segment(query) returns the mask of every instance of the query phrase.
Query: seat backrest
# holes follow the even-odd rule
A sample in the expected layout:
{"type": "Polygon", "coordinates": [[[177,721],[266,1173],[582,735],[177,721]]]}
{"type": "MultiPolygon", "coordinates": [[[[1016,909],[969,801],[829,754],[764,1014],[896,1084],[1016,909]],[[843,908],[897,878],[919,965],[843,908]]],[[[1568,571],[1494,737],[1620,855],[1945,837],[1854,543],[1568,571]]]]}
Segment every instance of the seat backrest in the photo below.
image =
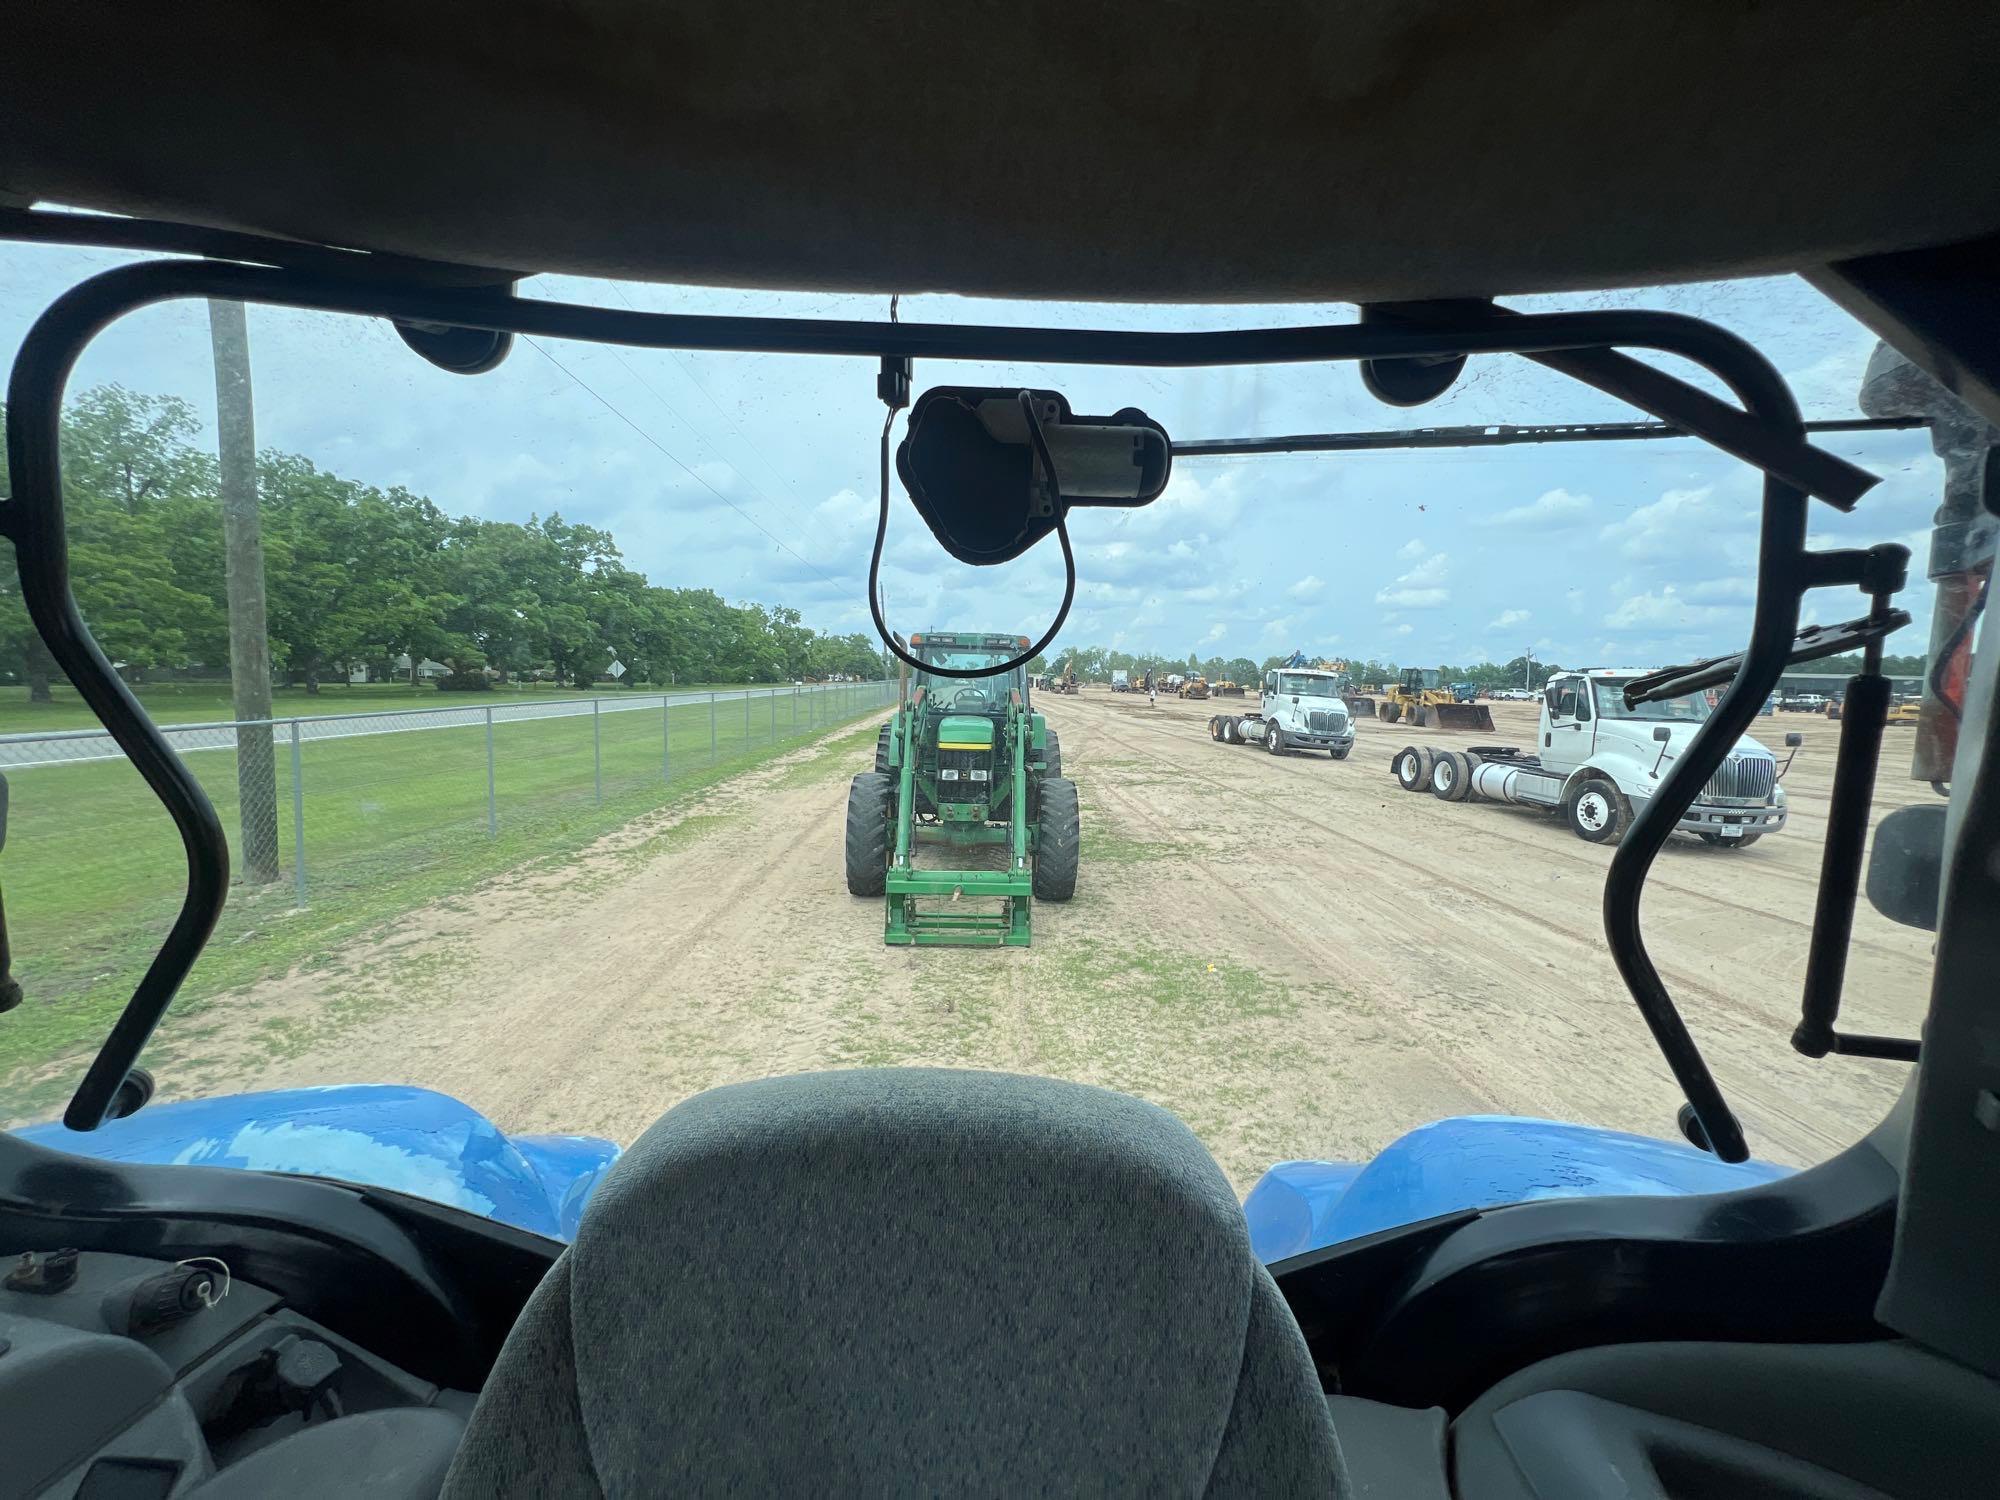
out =
{"type": "Polygon", "coordinates": [[[1125,1096],[1070,1084],[990,1073],[894,1069],[804,1075],[721,1088],[680,1104],[635,1143],[596,1195],[574,1244],[533,1297],[501,1354],[446,1487],[447,1495],[694,1493],[1329,1493],[1337,1464],[1324,1399],[1301,1335],[1250,1246],[1241,1212],[1225,1178],[1191,1133],[1168,1113],[1125,1096]]]}

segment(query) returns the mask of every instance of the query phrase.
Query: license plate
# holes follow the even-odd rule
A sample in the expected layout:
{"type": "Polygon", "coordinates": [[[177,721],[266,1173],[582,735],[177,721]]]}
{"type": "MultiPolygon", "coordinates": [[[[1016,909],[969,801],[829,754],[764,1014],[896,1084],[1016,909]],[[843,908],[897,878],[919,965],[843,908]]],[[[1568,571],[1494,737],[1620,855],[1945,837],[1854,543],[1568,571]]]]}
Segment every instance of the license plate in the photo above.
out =
{"type": "Polygon", "coordinates": [[[1720,832],[1723,838],[1741,838],[1744,829],[1739,825],[1722,825],[1720,832]]]}

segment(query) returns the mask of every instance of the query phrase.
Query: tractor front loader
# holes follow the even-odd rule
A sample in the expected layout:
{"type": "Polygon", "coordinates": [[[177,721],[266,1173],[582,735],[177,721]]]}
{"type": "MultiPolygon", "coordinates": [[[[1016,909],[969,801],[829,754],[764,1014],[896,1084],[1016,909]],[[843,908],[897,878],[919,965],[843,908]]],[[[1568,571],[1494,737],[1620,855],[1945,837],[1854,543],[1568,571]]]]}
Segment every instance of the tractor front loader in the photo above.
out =
{"type": "Polygon", "coordinates": [[[1402,722],[1418,727],[1494,732],[1495,728],[1489,707],[1483,703],[1458,701],[1451,687],[1441,685],[1439,671],[1435,669],[1407,668],[1402,671],[1400,681],[1389,685],[1377,708],[1380,719],[1388,723],[1402,722]]]}
{"type": "MultiPolygon", "coordinates": [[[[846,821],[845,874],[851,894],[886,897],[885,942],[896,945],[1026,946],[1030,941],[1032,900],[1067,901],[1074,893],[1080,853],[1080,820],[1075,784],[1061,776],[1060,741],[1031,707],[1027,679],[1020,670],[1002,676],[954,679],[927,672],[905,675],[896,711],[878,739],[875,768],[852,779],[846,821]],[[959,850],[988,846],[1005,852],[985,868],[934,868],[915,859],[920,844],[959,850]]],[[[1026,643],[1016,636],[934,632],[911,637],[910,649],[927,663],[962,668],[1002,664],[1026,643]]]]}

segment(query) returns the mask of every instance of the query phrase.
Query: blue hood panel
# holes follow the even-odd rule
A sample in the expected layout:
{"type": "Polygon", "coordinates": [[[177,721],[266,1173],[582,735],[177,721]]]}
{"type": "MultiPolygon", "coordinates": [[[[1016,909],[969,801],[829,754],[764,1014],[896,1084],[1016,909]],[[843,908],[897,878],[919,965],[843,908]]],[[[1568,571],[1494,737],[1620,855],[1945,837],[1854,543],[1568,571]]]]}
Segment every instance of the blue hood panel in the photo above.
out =
{"type": "Polygon", "coordinates": [[[1279,1162],[1260,1179],[1244,1203],[1253,1249],[1266,1263],[1371,1233],[1469,1208],[1486,1208],[1550,1198],[1626,1195],[1682,1195],[1728,1191],[1788,1176],[1790,1169],[1757,1162],[1732,1165],[1684,1145],[1612,1130],[1507,1116],[1469,1116],[1426,1125],[1399,1138],[1366,1165],[1312,1161],[1279,1162]]]}
{"type": "Polygon", "coordinates": [[[57,1123],[28,1127],[14,1133],[42,1146],[100,1159],[138,1163],[199,1165],[319,1176],[407,1193],[567,1242],[574,1236],[585,1200],[621,1152],[611,1141],[579,1136],[507,1136],[476,1110],[443,1094],[405,1086],[337,1086],[239,1095],[152,1106],[88,1133],[71,1132],[57,1123]]]}

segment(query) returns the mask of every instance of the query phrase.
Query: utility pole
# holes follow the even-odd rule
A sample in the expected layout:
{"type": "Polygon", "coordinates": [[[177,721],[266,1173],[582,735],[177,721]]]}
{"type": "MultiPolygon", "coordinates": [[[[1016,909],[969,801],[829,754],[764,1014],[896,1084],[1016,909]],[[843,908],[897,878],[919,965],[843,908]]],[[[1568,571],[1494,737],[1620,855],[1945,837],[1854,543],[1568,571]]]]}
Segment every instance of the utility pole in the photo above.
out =
{"type": "Polygon", "coordinates": [[[1533,660],[1532,655],[1532,647],[1528,647],[1524,655],[1524,688],[1529,689],[1533,688],[1532,675],[1533,660]]]}
{"type": "Polygon", "coordinates": [[[240,824],[239,856],[243,878],[254,885],[277,881],[279,871],[271,680],[264,567],[257,485],[253,403],[245,311],[242,303],[210,299],[208,303],[217,396],[218,439],[234,715],[238,721],[258,721],[236,729],[240,824]]]}

